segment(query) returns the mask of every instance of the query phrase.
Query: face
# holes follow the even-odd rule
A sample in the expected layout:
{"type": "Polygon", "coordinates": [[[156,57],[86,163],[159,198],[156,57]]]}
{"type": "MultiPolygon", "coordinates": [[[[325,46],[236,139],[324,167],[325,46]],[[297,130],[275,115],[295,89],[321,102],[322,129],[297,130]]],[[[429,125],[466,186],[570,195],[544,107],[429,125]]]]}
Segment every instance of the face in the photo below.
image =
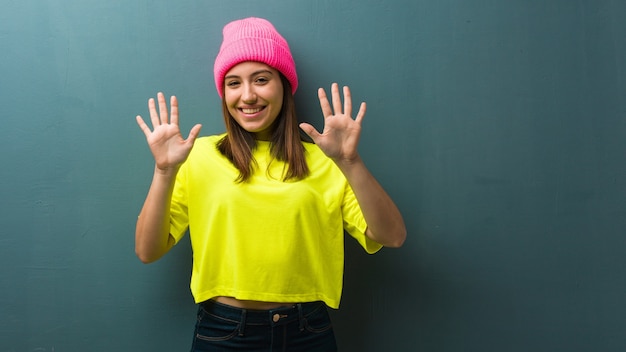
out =
{"type": "Polygon", "coordinates": [[[242,62],[232,68],[226,73],[224,83],[224,97],[227,108],[231,115],[240,126],[247,131],[255,134],[257,140],[269,140],[271,133],[271,127],[280,112],[283,101],[283,86],[278,71],[265,64],[256,62],[242,62]]]}

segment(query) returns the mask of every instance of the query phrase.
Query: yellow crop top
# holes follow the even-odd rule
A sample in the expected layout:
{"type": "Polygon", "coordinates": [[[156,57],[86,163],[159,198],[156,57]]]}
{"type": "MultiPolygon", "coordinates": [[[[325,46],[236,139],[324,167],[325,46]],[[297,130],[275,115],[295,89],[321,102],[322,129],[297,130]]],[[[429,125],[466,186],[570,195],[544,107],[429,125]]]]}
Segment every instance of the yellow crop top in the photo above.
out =
{"type": "Polygon", "coordinates": [[[330,308],[338,308],[343,284],[344,252],[344,228],[370,254],[383,247],[365,236],[366,224],[354,194],[343,174],[329,158],[314,144],[304,143],[310,175],[301,181],[281,181],[284,163],[274,159],[269,165],[269,142],[259,141],[253,155],[259,165],[250,180],[244,183],[237,183],[238,171],[217,149],[216,143],[225,135],[198,138],[190,155],[178,172],[171,205],[171,233],[177,243],[189,229],[193,253],[193,263],[190,288],[197,303],[219,296],[230,296],[238,299],[274,302],[295,302],[324,301],[330,308]]]}

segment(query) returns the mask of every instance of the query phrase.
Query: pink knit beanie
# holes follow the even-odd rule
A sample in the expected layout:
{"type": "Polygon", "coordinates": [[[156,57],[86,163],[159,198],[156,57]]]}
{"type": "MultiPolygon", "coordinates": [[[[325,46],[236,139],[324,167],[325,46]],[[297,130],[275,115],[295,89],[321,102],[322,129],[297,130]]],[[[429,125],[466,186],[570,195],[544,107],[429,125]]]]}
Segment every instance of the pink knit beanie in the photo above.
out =
{"type": "Polygon", "coordinates": [[[234,66],[245,61],[254,61],[264,63],[274,68],[283,74],[291,84],[292,94],[297,90],[298,82],[294,61],[287,42],[276,30],[270,22],[260,18],[250,17],[228,23],[223,29],[223,41],[215,61],[214,68],[215,83],[219,96],[223,97],[223,88],[225,74],[234,66]]]}

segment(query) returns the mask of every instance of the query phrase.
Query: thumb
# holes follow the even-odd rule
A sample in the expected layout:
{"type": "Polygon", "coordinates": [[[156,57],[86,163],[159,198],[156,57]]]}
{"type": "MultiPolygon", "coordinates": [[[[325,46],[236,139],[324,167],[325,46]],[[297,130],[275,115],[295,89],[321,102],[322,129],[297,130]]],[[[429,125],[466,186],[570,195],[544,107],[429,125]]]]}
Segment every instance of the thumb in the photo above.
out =
{"type": "Polygon", "coordinates": [[[307,123],[302,123],[298,125],[315,143],[316,139],[320,136],[320,134],[311,124],[307,123]]]}
{"type": "Polygon", "coordinates": [[[190,131],[188,138],[185,141],[193,144],[195,140],[199,134],[202,127],[202,125],[200,124],[196,124],[190,131]]]}

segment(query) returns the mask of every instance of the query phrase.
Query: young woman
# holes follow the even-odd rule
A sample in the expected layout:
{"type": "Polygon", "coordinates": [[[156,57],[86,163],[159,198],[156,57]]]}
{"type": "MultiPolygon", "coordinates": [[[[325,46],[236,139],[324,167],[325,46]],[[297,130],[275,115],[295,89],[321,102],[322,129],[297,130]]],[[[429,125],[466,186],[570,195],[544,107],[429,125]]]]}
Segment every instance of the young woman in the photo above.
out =
{"type": "Polygon", "coordinates": [[[171,96],[169,113],[163,93],[148,102],[152,130],[139,115],[136,121],[144,133],[156,163],[152,183],[136,225],[136,252],[141,261],[149,263],[165,255],[189,229],[193,252],[191,290],[199,309],[192,351],[235,350],[304,351],[334,351],[337,347],[326,307],[338,308],[342,290],[344,229],[370,253],[374,253],[383,246],[398,247],[405,241],[406,231],[402,217],[394,203],[368,170],[359,156],[357,147],[366,106],[363,102],[353,120],[350,89],[343,86],[343,101],[337,84],[331,84],[331,102],[322,88],[318,93],[325,124],[322,134],[309,124],[297,122],[293,97],[298,85],[295,65],[287,43],[270,22],[259,18],[247,18],[229,23],[224,27],[222,44],[214,64],[215,84],[222,101],[226,134],[197,138],[202,125],[195,125],[185,140],[179,129],[178,103],[176,97],[171,96]],[[305,132],[314,143],[303,141],[300,131],[305,132]]]}

